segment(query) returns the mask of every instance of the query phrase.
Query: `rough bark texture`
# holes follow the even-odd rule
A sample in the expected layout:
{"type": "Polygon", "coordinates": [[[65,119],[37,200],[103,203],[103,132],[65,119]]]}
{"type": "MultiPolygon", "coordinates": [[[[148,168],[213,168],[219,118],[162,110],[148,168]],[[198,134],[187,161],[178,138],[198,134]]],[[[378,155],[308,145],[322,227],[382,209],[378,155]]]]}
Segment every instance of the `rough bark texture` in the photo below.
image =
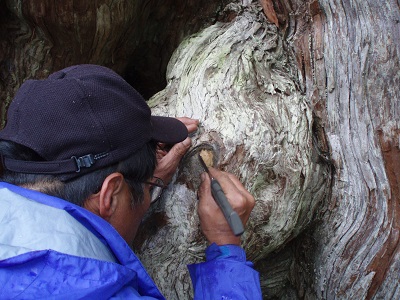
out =
{"type": "Polygon", "coordinates": [[[398,1],[331,1],[323,0],[304,3],[300,1],[276,1],[274,6],[278,16],[289,15],[289,21],[282,16],[281,24],[290,24],[286,29],[287,35],[298,58],[298,65],[302,71],[306,94],[312,105],[316,114],[322,118],[330,148],[332,161],[335,167],[330,203],[321,212],[321,222],[312,236],[317,246],[314,254],[308,253],[316,274],[312,282],[312,289],[300,295],[329,299],[337,298],[350,299],[400,299],[399,278],[400,271],[399,258],[400,254],[399,231],[400,219],[399,212],[399,174],[398,170],[399,154],[399,79],[400,15],[398,1]],[[303,17],[295,17],[299,12],[303,17]]]}
{"type": "Polygon", "coordinates": [[[1,101],[0,118],[2,125],[4,125],[6,110],[17,89],[26,79],[46,77],[55,71],[71,65],[82,63],[92,63],[107,66],[124,76],[147,98],[165,86],[165,70],[171,54],[185,35],[193,33],[215,21],[227,0],[211,1],[176,1],[172,0],[162,1],[153,0],[141,1],[122,0],[116,1],[112,0],[82,1],[67,0],[60,2],[49,0],[26,1],[20,0],[1,0],[0,5],[0,97],[1,101]],[[202,14],[196,13],[201,9],[202,14]]]}
{"type": "Polygon", "coordinates": [[[133,5],[128,1],[122,2],[104,1],[100,3],[89,1],[66,1],[54,3],[54,1],[17,1],[7,0],[1,2],[1,21],[2,51],[0,56],[2,88],[1,92],[2,104],[2,113],[1,118],[4,122],[5,117],[4,112],[16,91],[23,81],[30,78],[42,78],[63,67],[79,63],[96,63],[108,66],[112,65],[115,70],[122,71],[127,59],[126,51],[121,51],[121,45],[127,38],[127,29],[133,26],[134,14],[133,5]]]}
{"type": "MultiPolygon", "coordinates": [[[[190,110],[196,116],[211,116],[203,121],[202,131],[194,137],[196,146],[205,141],[212,145],[221,167],[237,173],[259,199],[243,244],[261,272],[265,298],[310,299],[399,299],[400,247],[400,131],[399,84],[400,10],[398,0],[260,0],[258,11],[263,11],[270,24],[252,8],[258,1],[242,0],[222,11],[228,1],[110,1],[42,1],[2,0],[0,4],[0,74],[1,120],[4,121],[5,111],[16,90],[25,79],[43,77],[62,67],[78,63],[94,63],[108,66],[122,74],[147,96],[165,87],[163,75],[172,52],[186,35],[208,28],[183,44],[172,60],[168,87],[153,99],[180,104],[173,90],[179,91],[188,103],[167,108],[178,113],[190,110]],[[178,75],[189,77],[191,81],[179,81],[178,75]],[[250,116],[255,116],[251,125],[244,127],[250,116]],[[235,26],[242,26],[241,32],[234,32],[235,26]],[[221,33],[230,31],[231,39],[221,33]],[[219,39],[226,39],[226,44],[219,44],[219,39]],[[240,116],[240,120],[232,121],[233,116],[240,116]],[[207,34],[211,39],[201,40],[207,34]],[[232,136],[233,129],[240,133],[232,136]],[[193,64],[193,71],[186,64],[193,64]]],[[[172,284],[166,289],[164,278],[156,279],[170,298],[185,298],[190,294],[186,270],[181,267],[185,262],[198,261],[197,255],[204,242],[197,228],[193,187],[182,166],[175,186],[166,193],[164,201],[157,205],[154,221],[138,242],[137,247],[153,258],[148,264],[149,270],[171,275],[172,284]],[[162,250],[172,253],[179,241],[189,253],[169,264],[156,254],[162,250]],[[172,206],[162,207],[172,199],[182,206],[183,221],[172,206]],[[183,242],[187,239],[193,244],[189,247],[183,242]],[[182,230],[179,221],[187,225],[182,230]]],[[[166,112],[159,103],[157,110],[166,112]]],[[[185,163],[190,167],[193,163],[188,159],[185,163]]]]}
{"type": "MultiPolygon", "coordinates": [[[[168,86],[151,99],[150,104],[156,114],[179,116],[184,115],[201,120],[200,131],[193,136],[193,148],[183,160],[175,182],[151,213],[145,226],[151,226],[162,218],[163,224],[154,235],[146,235],[137,241],[137,252],[168,299],[187,299],[190,287],[186,266],[202,257],[205,243],[198,229],[196,190],[199,184],[199,170],[197,154],[201,149],[209,149],[214,155],[216,164],[220,168],[236,174],[256,198],[256,205],[243,238],[243,244],[249,258],[255,263],[260,262],[273,252],[278,251],[307,227],[314,218],[317,207],[328,198],[330,183],[330,168],[317,153],[316,137],[313,133],[314,119],[306,98],[301,94],[295,59],[279,34],[275,25],[268,24],[259,5],[229,5],[224,13],[237,16],[230,22],[215,24],[183,42],[171,58],[167,74],[168,86]]],[[[260,272],[268,278],[268,268],[260,268],[260,272]]],[[[151,232],[145,228],[144,233],[151,232]]]]}

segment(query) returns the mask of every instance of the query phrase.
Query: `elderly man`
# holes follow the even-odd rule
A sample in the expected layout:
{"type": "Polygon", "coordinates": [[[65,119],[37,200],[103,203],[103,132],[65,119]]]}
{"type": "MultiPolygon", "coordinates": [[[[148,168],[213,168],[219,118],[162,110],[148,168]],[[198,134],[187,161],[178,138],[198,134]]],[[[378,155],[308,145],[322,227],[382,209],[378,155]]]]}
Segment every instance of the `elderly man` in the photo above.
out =
{"type": "MultiPolygon", "coordinates": [[[[22,85],[10,106],[6,126],[0,133],[1,176],[0,191],[0,223],[2,230],[0,238],[0,298],[106,299],[111,298],[136,299],[165,299],[159,291],[129,246],[136,234],[142,218],[152,202],[156,201],[172,177],[180,160],[192,144],[187,134],[197,129],[198,121],[187,118],[178,119],[152,116],[149,108],[143,98],[118,75],[109,69],[93,65],[79,65],[70,67],[55,73],[45,80],[29,80],[22,85]],[[165,145],[173,146],[168,152],[161,149],[165,145]]],[[[258,276],[240,245],[240,238],[233,234],[211,194],[210,177],[204,172],[199,190],[199,214],[202,230],[210,245],[206,250],[207,261],[189,266],[196,299],[261,299],[258,276]]],[[[219,181],[230,203],[245,225],[254,206],[254,199],[233,175],[210,168],[211,175],[219,181]]]]}

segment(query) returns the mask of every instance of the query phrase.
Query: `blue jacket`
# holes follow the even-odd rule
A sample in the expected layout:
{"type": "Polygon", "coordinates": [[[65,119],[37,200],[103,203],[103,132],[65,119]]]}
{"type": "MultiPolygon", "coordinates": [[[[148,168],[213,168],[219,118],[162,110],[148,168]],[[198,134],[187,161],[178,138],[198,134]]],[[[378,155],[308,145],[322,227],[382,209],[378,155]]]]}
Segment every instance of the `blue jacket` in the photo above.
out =
{"type": "MultiPolygon", "coordinates": [[[[64,200],[2,182],[0,182],[0,299],[165,299],[162,295],[130,247],[109,223],[85,209],[64,200]]],[[[195,299],[261,299],[258,274],[246,260],[244,250],[237,246],[218,246],[214,244],[206,249],[207,262],[188,266],[195,291],[195,299]]]]}

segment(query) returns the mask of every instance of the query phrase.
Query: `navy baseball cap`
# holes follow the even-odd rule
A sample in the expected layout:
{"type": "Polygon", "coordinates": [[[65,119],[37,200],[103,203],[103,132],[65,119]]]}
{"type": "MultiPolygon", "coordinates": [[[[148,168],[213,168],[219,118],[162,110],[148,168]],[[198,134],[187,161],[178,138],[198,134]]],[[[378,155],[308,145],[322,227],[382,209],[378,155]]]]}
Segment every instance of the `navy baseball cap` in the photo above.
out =
{"type": "Polygon", "coordinates": [[[22,84],[8,110],[6,126],[0,132],[0,139],[12,141],[25,146],[33,150],[45,160],[43,161],[24,161],[2,157],[3,168],[20,173],[47,174],[59,175],[62,180],[68,180],[100,168],[111,165],[127,158],[151,140],[168,144],[174,144],[182,141],[189,135],[186,126],[175,118],[152,116],[150,109],[142,96],[118,74],[105,67],[94,65],[76,65],[59,71],[42,80],[28,80],[22,84]]]}

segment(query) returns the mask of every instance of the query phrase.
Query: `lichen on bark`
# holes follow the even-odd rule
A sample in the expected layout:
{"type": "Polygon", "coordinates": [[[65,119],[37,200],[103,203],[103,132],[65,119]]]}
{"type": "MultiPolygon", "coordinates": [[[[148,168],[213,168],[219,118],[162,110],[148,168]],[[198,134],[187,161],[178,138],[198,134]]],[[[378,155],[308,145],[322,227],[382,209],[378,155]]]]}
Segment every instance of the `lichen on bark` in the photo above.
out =
{"type": "MultiPolygon", "coordinates": [[[[174,183],[169,188],[157,207],[151,211],[165,220],[156,233],[142,236],[135,246],[143,262],[167,298],[184,298],[190,295],[186,265],[200,260],[206,244],[199,230],[197,214],[196,183],[200,170],[196,171],[197,150],[206,145],[211,146],[218,157],[219,168],[236,174],[256,198],[256,205],[243,236],[243,244],[249,259],[257,263],[286,245],[310,224],[319,205],[328,194],[330,178],[329,166],[316,159],[313,140],[313,115],[307,99],[301,92],[295,60],[275,26],[267,22],[258,4],[245,5],[231,4],[226,7],[226,13],[237,14],[236,18],[227,23],[217,23],[183,41],[171,58],[167,72],[167,87],[152,98],[149,103],[155,114],[196,118],[201,122],[199,131],[192,136],[192,149],[184,159],[174,183]]],[[[149,215],[142,232],[150,232],[146,227],[154,216],[149,215]]]]}

